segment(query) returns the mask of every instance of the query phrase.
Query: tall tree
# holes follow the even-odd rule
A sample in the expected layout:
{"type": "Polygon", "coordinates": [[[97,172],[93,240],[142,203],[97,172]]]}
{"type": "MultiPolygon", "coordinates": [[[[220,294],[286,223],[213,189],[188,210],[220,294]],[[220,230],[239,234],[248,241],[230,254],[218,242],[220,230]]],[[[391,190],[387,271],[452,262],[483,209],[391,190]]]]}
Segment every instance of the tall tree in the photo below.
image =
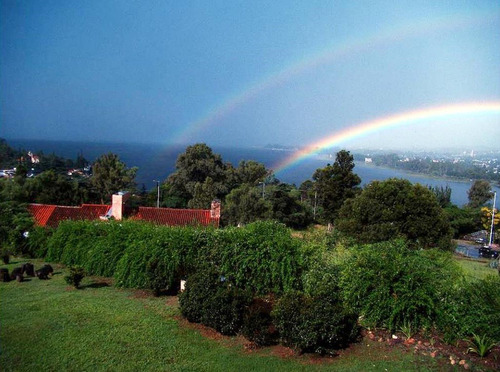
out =
{"type": "Polygon", "coordinates": [[[451,196],[452,190],[447,184],[446,187],[440,186],[429,186],[429,190],[433,192],[435,195],[438,202],[442,208],[448,207],[451,203],[451,196]]]}
{"type": "Polygon", "coordinates": [[[359,186],[362,180],[353,171],[355,166],[353,157],[347,150],[341,150],[336,155],[336,160],[333,165],[328,164],[325,168],[317,169],[313,175],[313,179],[318,193],[318,200],[323,209],[323,219],[328,223],[332,223],[335,219],[340,208],[346,199],[353,198],[360,190],[359,186]]]}
{"type": "Polygon", "coordinates": [[[188,208],[201,209],[209,209],[212,201],[216,198],[216,190],[214,186],[214,183],[211,177],[207,177],[203,183],[199,182],[196,183],[195,186],[193,197],[188,203],[188,208]]]}
{"type": "Polygon", "coordinates": [[[469,201],[468,206],[472,208],[476,208],[481,206],[485,204],[489,200],[493,197],[493,193],[489,182],[485,180],[476,180],[468,191],[468,199],[469,201]]]}
{"type": "Polygon", "coordinates": [[[244,184],[241,186],[234,189],[227,195],[225,205],[223,216],[225,223],[232,225],[236,225],[241,223],[246,224],[257,220],[270,218],[272,213],[270,203],[262,197],[261,191],[256,187],[248,184],[244,184]]]}
{"type": "Polygon", "coordinates": [[[226,181],[227,177],[227,171],[230,165],[224,163],[220,155],[213,153],[212,149],[205,144],[201,143],[187,147],[185,152],[180,154],[176,162],[176,171],[168,177],[166,182],[171,186],[170,192],[174,195],[183,197],[187,201],[193,199],[195,192],[195,188],[197,183],[203,184],[209,176],[212,179],[214,192],[216,197],[222,199],[229,191],[226,181]]]}
{"type": "Polygon", "coordinates": [[[427,188],[419,184],[413,185],[407,180],[401,179],[389,179],[384,181],[374,181],[367,185],[357,197],[347,200],[339,212],[339,217],[336,222],[336,228],[341,232],[353,238],[360,243],[374,243],[393,239],[402,235],[416,246],[424,248],[433,247],[439,247],[443,249],[449,249],[451,241],[450,228],[447,218],[432,192],[427,188]]]}
{"type": "Polygon", "coordinates": [[[100,198],[103,205],[105,201],[109,202],[112,194],[122,190],[132,191],[136,188],[135,181],[135,176],[137,171],[137,167],[135,167],[128,169],[125,164],[119,158],[117,154],[109,153],[99,157],[93,165],[93,173],[91,179],[91,184],[100,198]]]}
{"type": "Polygon", "coordinates": [[[239,184],[247,183],[252,185],[256,185],[260,182],[263,182],[269,174],[269,172],[263,164],[252,160],[248,161],[242,160],[236,169],[236,172],[239,184]]]}
{"type": "Polygon", "coordinates": [[[266,197],[271,204],[272,218],[287,225],[287,226],[300,229],[305,228],[312,223],[313,219],[311,208],[307,205],[299,201],[300,193],[294,186],[285,184],[284,183],[279,185],[270,187],[266,197]]]}

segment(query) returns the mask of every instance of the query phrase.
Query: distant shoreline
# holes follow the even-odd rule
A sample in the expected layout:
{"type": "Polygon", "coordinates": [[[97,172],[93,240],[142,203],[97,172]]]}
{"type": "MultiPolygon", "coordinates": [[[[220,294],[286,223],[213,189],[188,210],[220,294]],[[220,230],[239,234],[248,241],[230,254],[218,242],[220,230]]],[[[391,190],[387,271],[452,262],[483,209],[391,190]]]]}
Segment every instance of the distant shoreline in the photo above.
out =
{"type": "MultiPolygon", "coordinates": [[[[475,181],[472,179],[468,179],[459,177],[445,176],[437,176],[426,173],[416,172],[399,168],[392,167],[384,165],[378,165],[362,162],[364,161],[357,161],[354,163],[361,163],[368,167],[400,171],[400,172],[409,174],[410,175],[424,176],[427,178],[438,180],[458,182],[465,183],[471,183],[475,181]]],[[[492,183],[494,182],[489,181],[492,183]]]]}

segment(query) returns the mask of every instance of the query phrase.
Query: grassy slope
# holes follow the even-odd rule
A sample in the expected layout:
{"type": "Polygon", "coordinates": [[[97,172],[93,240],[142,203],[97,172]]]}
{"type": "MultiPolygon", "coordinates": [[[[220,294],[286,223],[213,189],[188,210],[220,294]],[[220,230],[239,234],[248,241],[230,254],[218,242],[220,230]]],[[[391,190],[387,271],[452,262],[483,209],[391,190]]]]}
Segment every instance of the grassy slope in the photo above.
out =
{"type": "MultiPolygon", "coordinates": [[[[245,352],[235,338],[223,342],[204,338],[197,330],[181,325],[177,319],[179,312],[177,308],[165,304],[167,298],[140,297],[134,296],[134,292],[115,288],[94,286],[92,278],[85,278],[82,284],[83,289],[77,290],[67,286],[63,279],[64,270],[57,266],[53,279],[42,281],[35,278],[23,283],[12,282],[0,284],[0,365],[2,371],[54,370],[77,371],[112,370],[129,371],[147,370],[188,371],[252,371],[353,370],[424,370],[436,367],[435,360],[403,353],[399,350],[382,349],[379,344],[363,342],[350,349],[341,356],[320,364],[312,364],[310,357],[291,357],[284,359],[272,354],[269,348],[254,352],[245,352]]],[[[41,262],[35,262],[35,266],[40,266],[41,262]]],[[[9,270],[16,265],[11,263],[9,270]]]]}
{"type": "Polygon", "coordinates": [[[478,279],[483,279],[490,275],[498,275],[498,271],[495,269],[489,267],[489,260],[476,260],[455,256],[455,258],[464,271],[467,278],[471,280],[478,279]]]}

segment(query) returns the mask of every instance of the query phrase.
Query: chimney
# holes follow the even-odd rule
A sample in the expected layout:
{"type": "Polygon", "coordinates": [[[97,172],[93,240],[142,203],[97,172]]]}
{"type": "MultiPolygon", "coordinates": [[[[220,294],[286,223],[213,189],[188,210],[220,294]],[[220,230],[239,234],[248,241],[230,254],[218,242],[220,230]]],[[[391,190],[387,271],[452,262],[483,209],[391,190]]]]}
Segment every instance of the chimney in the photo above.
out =
{"type": "Polygon", "coordinates": [[[210,217],[211,219],[215,219],[219,220],[221,215],[221,204],[220,200],[216,199],[214,200],[213,200],[211,204],[210,217]]]}
{"type": "Polygon", "coordinates": [[[128,199],[130,195],[128,192],[121,191],[117,193],[112,195],[112,210],[111,214],[114,219],[117,220],[122,220],[123,218],[123,207],[125,203],[128,199]]]}

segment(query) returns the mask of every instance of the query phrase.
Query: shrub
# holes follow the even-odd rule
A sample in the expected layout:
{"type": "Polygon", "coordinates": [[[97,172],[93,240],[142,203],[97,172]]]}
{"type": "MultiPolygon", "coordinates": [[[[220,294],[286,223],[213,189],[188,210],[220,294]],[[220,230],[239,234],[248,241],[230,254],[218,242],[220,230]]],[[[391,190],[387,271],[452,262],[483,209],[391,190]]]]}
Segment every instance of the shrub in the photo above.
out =
{"type": "Polygon", "coordinates": [[[200,270],[194,274],[189,276],[186,282],[186,288],[184,292],[180,293],[179,298],[180,309],[183,316],[192,322],[200,323],[204,312],[205,302],[206,300],[215,293],[220,282],[220,274],[212,267],[207,267],[206,269],[200,270]]]}
{"type": "Polygon", "coordinates": [[[234,335],[239,331],[243,323],[243,318],[245,311],[251,300],[251,296],[246,292],[223,282],[217,286],[217,290],[205,299],[201,319],[201,323],[211,327],[225,335],[234,335]]]}
{"type": "Polygon", "coordinates": [[[300,242],[292,237],[289,230],[283,225],[273,222],[258,222],[241,229],[235,228],[220,230],[189,227],[174,227],[158,226],[135,221],[63,221],[48,240],[46,257],[48,261],[59,262],[69,265],[81,265],[90,275],[113,276],[118,286],[137,288],[152,289],[157,293],[176,288],[180,279],[197,271],[201,263],[212,263],[239,288],[260,294],[265,294],[270,292],[281,293],[285,290],[301,287],[300,276],[302,268],[300,242]]]}
{"type": "Polygon", "coordinates": [[[53,229],[46,227],[36,226],[29,232],[29,236],[27,242],[26,252],[30,257],[43,258],[47,255],[48,243],[54,231],[53,229]]]}
{"type": "Polygon", "coordinates": [[[255,298],[248,308],[244,316],[241,332],[247,339],[256,343],[257,345],[262,346],[270,345],[276,342],[278,334],[276,328],[273,323],[271,314],[273,307],[273,299],[269,297],[267,298],[255,298]]]}
{"type": "Polygon", "coordinates": [[[484,279],[471,282],[464,280],[458,282],[457,287],[454,291],[450,291],[442,301],[442,310],[437,322],[437,326],[444,334],[446,340],[451,342],[461,338],[469,337],[475,335],[483,335],[498,342],[500,339],[500,322],[498,322],[498,315],[500,312],[500,278],[495,275],[490,275],[484,279]]]}
{"type": "Polygon", "coordinates": [[[214,267],[209,266],[188,277],[186,284],[186,289],[179,297],[181,313],[191,322],[200,322],[215,329],[223,334],[230,335],[236,334],[242,326],[244,312],[251,300],[250,296],[245,292],[235,287],[230,286],[218,272],[214,267]]]}
{"type": "Polygon", "coordinates": [[[288,290],[300,288],[301,264],[300,241],[292,237],[290,231],[284,224],[268,221],[251,223],[244,228],[231,228],[215,231],[215,239],[211,242],[210,251],[214,252],[212,257],[220,268],[221,272],[232,280],[238,288],[242,288],[250,291],[255,294],[264,295],[270,292],[278,294],[288,290]]]}
{"type": "Polygon", "coordinates": [[[272,314],[281,339],[283,343],[298,349],[302,352],[313,352],[324,353],[332,350],[346,347],[358,337],[359,329],[357,325],[357,314],[346,309],[335,294],[331,295],[326,294],[314,296],[314,297],[301,292],[294,291],[286,294],[279,300],[272,314]]]}
{"type": "Polygon", "coordinates": [[[443,298],[453,292],[454,284],[459,279],[460,271],[451,260],[451,254],[434,250],[413,250],[408,248],[406,242],[402,240],[393,241],[353,248],[343,264],[340,283],[344,300],[355,308],[364,318],[367,323],[375,326],[379,326],[394,330],[401,328],[406,323],[410,323],[417,329],[432,327],[441,311],[443,298]]]}
{"type": "Polygon", "coordinates": [[[85,276],[85,271],[83,267],[79,266],[71,266],[69,269],[69,274],[66,276],[64,278],[67,283],[74,286],[75,288],[79,288],[79,286],[82,280],[85,276]]]}

